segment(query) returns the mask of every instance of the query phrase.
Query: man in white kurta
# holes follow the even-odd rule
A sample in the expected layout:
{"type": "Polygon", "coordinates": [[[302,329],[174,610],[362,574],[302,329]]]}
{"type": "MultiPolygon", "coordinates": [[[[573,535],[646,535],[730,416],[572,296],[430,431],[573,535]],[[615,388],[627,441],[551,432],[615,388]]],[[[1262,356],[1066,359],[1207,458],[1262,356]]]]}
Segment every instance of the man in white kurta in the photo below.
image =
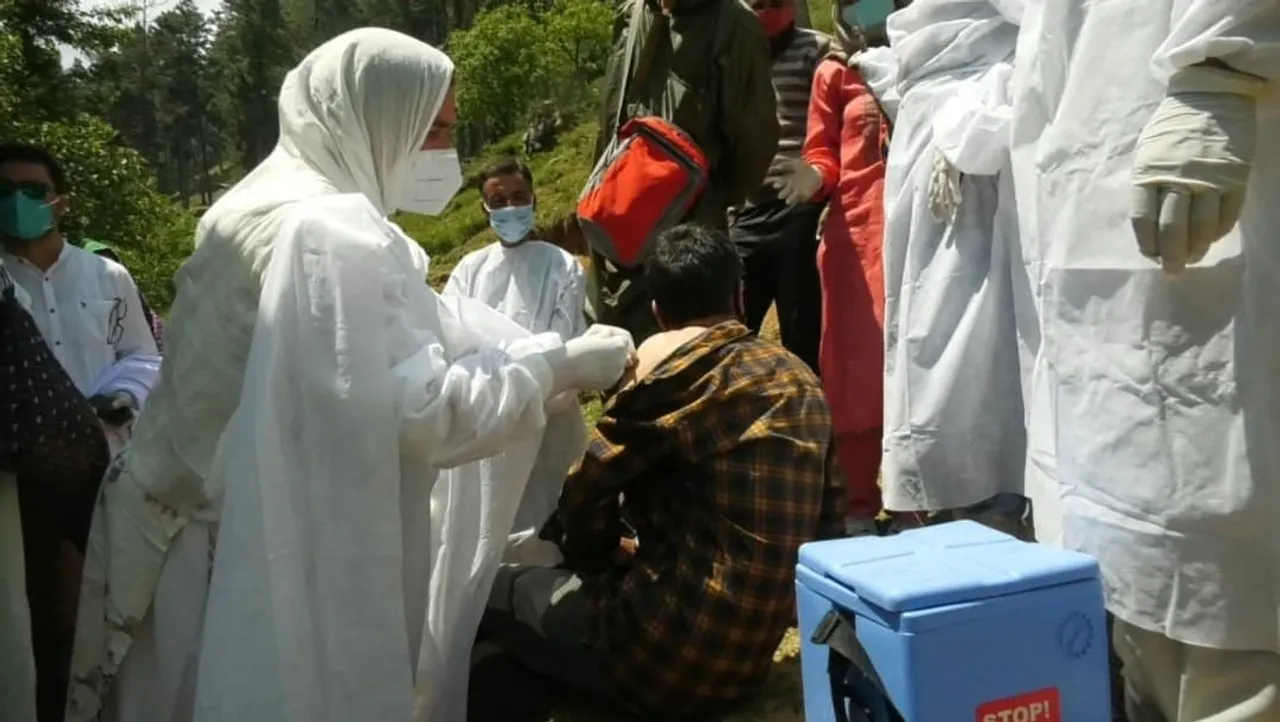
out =
{"type": "Polygon", "coordinates": [[[1039,335],[1028,403],[1028,486],[1039,536],[1099,558],[1127,684],[1131,718],[1140,722],[1280,721],[1280,461],[1280,295],[1275,291],[1280,272],[1280,4],[1272,0],[1146,0],[1142,2],[1070,2],[1039,0],[1024,3],[1013,87],[1013,157],[1023,259],[1036,299],[1039,335]]]}
{"type": "MultiPolygon", "coordinates": [[[[498,311],[532,333],[552,332],[567,340],[585,332],[585,275],[579,261],[563,249],[535,238],[535,197],[532,172],[522,161],[512,158],[496,162],[482,171],[479,180],[484,206],[499,241],[466,255],[454,269],[444,289],[444,294],[475,299],[498,311]]],[[[586,445],[586,429],[576,394],[567,394],[552,401],[539,453],[512,530],[519,535],[508,555],[508,561],[525,560],[518,555],[523,541],[532,540],[541,526],[554,512],[569,467],[581,457],[586,445]]]]}
{"type": "Polygon", "coordinates": [[[24,290],[31,303],[30,313],[48,346],[83,395],[91,395],[102,370],[129,356],[157,354],[135,281],[122,265],[67,243],[57,225],[69,207],[70,186],[60,163],[46,151],[35,146],[0,145],[0,256],[14,281],[24,290]],[[32,196],[43,193],[38,201],[32,196]]]}
{"type": "Polygon", "coordinates": [[[480,303],[439,297],[425,285],[426,255],[385,219],[394,209],[439,214],[463,182],[450,134],[455,118],[453,65],[441,51],[389,29],[361,29],[342,34],[316,49],[286,76],[280,94],[280,140],[276,150],[204,215],[195,253],[179,274],[163,370],[128,451],[108,475],[87,558],[68,719],[126,722],[335,722],[371,721],[464,722],[467,652],[539,441],[548,398],[574,388],[603,389],[618,380],[634,347],[624,331],[600,326],[567,343],[554,334],[532,335],[480,303]],[[451,467],[450,495],[434,529],[430,498],[440,469],[451,467]],[[482,473],[475,461],[488,458],[493,473],[482,473]]]}

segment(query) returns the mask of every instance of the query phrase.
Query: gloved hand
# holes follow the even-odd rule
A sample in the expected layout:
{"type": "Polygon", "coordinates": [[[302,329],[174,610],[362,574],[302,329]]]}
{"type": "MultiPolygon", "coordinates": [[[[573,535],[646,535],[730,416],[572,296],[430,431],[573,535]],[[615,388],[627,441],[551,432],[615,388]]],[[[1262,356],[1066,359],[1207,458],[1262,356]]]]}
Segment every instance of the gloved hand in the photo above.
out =
{"type": "Polygon", "coordinates": [[[96,395],[90,398],[89,402],[100,419],[105,422],[114,425],[121,425],[131,419],[137,404],[131,395],[123,391],[118,391],[113,393],[96,395]]]}
{"type": "Polygon", "coordinates": [[[1167,93],[1139,137],[1134,154],[1131,220],[1141,253],[1160,262],[1167,274],[1175,275],[1204,257],[1212,244],[1227,234],[1239,219],[1251,173],[1257,127],[1256,98],[1265,90],[1266,80],[1219,67],[1199,65],[1182,69],[1171,78],[1167,93]]]}
{"type": "Polygon", "coordinates": [[[635,346],[630,333],[623,329],[602,324],[594,324],[583,334],[566,342],[561,352],[548,357],[554,376],[554,388],[552,396],[571,389],[576,390],[601,391],[612,387],[619,381],[635,353],[635,346]]]}
{"type": "Polygon", "coordinates": [[[786,157],[776,160],[770,168],[766,178],[768,184],[778,190],[779,198],[789,205],[795,205],[810,200],[822,188],[822,177],[817,169],[807,164],[802,159],[786,157]]]}

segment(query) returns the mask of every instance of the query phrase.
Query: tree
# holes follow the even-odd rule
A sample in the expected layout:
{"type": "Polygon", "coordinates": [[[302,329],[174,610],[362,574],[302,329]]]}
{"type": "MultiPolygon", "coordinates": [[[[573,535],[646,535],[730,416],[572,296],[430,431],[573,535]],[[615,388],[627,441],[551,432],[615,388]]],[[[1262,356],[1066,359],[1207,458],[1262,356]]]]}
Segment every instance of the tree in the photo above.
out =
{"type": "MultiPolygon", "coordinates": [[[[29,82],[49,70],[41,65],[34,71],[24,65],[27,40],[0,27],[0,138],[40,145],[50,150],[63,163],[71,185],[70,212],[62,227],[72,237],[90,237],[118,244],[126,256],[146,257],[148,272],[139,277],[148,295],[155,295],[162,304],[169,296],[168,279],[189,240],[189,229],[164,196],[156,191],[151,170],[137,152],[121,144],[114,129],[100,118],[74,112],[59,114],[58,120],[46,120],[33,110],[29,82]],[[159,284],[155,274],[165,275],[165,283],[159,284]]],[[[46,40],[37,38],[38,47],[46,40]]]]}
{"type": "Polygon", "coordinates": [[[151,33],[152,58],[157,69],[158,97],[163,100],[159,108],[158,129],[166,154],[173,162],[168,166],[174,173],[172,185],[184,207],[188,207],[197,174],[203,181],[200,191],[207,196],[209,192],[209,151],[205,120],[211,107],[207,85],[207,53],[210,40],[207,21],[197,9],[193,0],[182,0],[177,6],[159,16],[151,33]]]}
{"type": "Polygon", "coordinates": [[[551,67],[551,76],[559,81],[554,88],[552,97],[562,108],[575,108],[594,104],[597,99],[595,81],[605,74],[612,50],[612,27],[614,11],[611,5],[600,0],[557,0],[543,26],[547,51],[546,60],[551,67]]]}
{"type": "Polygon", "coordinates": [[[456,86],[461,120],[481,143],[515,131],[537,100],[554,100],[562,109],[573,109],[591,96],[591,83],[603,74],[611,48],[612,8],[601,0],[558,0],[546,12],[518,3],[479,12],[471,29],[453,31],[446,45],[463,81],[456,86]]]}
{"type": "Polygon", "coordinates": [[[215,96],[227,134],[237,152],[241,168],[250,168],[262,160],[274,146],[278,133],[277,94],[285,72],[295,63],[295,59],[279,0],[225,0],[222,11],[217,20],[217,30],[211,52],[218,84],[215,96]]]}

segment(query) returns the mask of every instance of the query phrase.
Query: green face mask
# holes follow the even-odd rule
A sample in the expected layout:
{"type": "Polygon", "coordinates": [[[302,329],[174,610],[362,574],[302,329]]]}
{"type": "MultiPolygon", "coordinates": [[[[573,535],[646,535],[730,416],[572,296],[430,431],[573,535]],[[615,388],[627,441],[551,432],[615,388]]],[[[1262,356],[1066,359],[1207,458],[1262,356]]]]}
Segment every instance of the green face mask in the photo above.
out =
{"type": "Polygon", "coordinates": [[[54,227],[53,204],[46,201],[47,189],[37,184],[14,187],[0,187],[0,236],[14,240],[31,242],[44,237],[54,227]]]}

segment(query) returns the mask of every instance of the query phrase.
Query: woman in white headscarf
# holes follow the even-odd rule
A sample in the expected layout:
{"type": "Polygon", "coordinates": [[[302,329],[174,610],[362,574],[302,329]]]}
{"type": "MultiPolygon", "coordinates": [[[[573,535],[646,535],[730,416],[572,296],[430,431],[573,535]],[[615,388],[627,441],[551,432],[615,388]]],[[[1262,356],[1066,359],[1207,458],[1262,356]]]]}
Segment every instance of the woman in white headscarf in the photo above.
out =
{"type": "Polygon", "coordinates": [[[611,387],[634,349],[624,331],[600,326],[565,344],[554,334],[532,336],[480,303],[438,297],[424,284],[428,258],[384,217],[396,209],[438,214],[462,183],[450,136],[454,115],[452,64],[443,53],[410,37],[387,30],[363,29],[341,35],[314,50],[285,79],[280,95],[280,142],[274,153],[205,214],[194,254],[178,275],[165,365],[130,447],[108,475],[86,567],[68,719],[126,722],[333,722],[461,720],[462,705],[441,699],[441,690],[465,689],[467,630],[487,591],[539,443],[546,399],[567,389],[611,387]],[[447,506],[432,513],[429,497],[439,469],[452,467],[447,506]]]}

